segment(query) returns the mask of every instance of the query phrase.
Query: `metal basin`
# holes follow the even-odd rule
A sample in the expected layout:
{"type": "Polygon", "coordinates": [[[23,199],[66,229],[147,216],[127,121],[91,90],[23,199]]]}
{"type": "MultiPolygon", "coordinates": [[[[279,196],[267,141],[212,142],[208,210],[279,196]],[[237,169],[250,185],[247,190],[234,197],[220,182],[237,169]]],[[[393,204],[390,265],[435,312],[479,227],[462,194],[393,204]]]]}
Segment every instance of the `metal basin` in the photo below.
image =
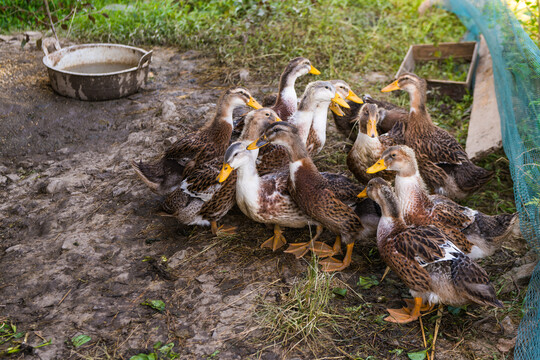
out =
{"type": "Polygon", "coordinates": [[[46,46],[43,46],[44,55],[42,63],[47,67],[52,87],[57,93],[69,97],[91,101],[115,99],[135,93],[146,81],[152,53],[139,48],[129,46],[113,44],[92,44],[76,45],[61,49],[59,44],[55,42],[56,51],[49,53],[46,46]]]}

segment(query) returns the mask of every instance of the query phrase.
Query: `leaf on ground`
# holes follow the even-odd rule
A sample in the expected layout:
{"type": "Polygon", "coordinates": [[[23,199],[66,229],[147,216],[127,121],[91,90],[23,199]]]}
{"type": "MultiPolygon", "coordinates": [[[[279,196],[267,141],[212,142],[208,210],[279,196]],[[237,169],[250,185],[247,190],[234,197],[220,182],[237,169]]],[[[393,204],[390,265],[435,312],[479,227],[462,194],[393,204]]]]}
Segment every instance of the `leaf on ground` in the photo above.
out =
{"type": "Polygon", "coordinates": [[[130,357],[130,359],[128,360],[157,360],[155,353],[146,354],[140,353],[140,354],[130,357]]]}
{"type": "Polygon", "coordinates": [[[71,340],[72,344],[77,348],[85,344],[90,341],[91,341],[91,337],[87,335],[82,334],[80,335],[74,336],[71,340]]]}
{"type": "Polygon", "coordinates": [[[335,288],[332,290],[334,294],[341,295],[339,296],[345,297],[347,293],[347,289],[343,288],[335,288]]]}
{"type": "Polygon", "coordinates": [[[154,309],[155,310],[162,312],[165,308],[165,304],[163,301],[159,300],[148,300],[142,303],[141,304],[141,305],[148,306],[154,309]]]}
{"type": "Polygon", "coordinates": [[[448,305],[447,308],[449,312],[450,313],[455,316],[459,315],[462,309],[461,307],[455,307],[448,305]]]}
{"type": "Polygon", "coordinates": [[[407,353],[408,356],[410,360],[422,360],[426,359],[427,355],[427,350],[423,350],[423,351],[407,353]]]}
{"type": "Polygon", "coordinates": [[[375,276],[367,277],[360,276],[358,281],[357,284],[359,287],[366,290],[370,288],[379,284],[379,282],[375,276]]]}

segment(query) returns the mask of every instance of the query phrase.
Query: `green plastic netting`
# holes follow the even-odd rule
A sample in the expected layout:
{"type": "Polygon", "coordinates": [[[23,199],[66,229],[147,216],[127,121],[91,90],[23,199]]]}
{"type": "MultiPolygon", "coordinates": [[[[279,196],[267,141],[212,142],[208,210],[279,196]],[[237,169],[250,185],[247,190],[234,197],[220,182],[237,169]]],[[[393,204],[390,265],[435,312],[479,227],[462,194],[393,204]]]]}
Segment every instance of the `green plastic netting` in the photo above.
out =
{"type": "MultiPolygon", "coordinates": [[[[514,15],[501,0],[443,0],[442,4],[444,8],[456,14],[472,34],[482,34],[485,38],[491,54],[493,63],[493,70],[497,99],[500,116],[504,150],[510,162],[510,168],[514,184],[514,193],[516,204],[520,217],[520,224],[523,235],[533,249],[539,254],[540,247],[540,50],[523,29],[514,15]]],[[[514,354],[515,359],[530,360],[540,360],[540,266],[537,266],[530,281],[524,305],[524,316],[520,324],[514,354]]]]}

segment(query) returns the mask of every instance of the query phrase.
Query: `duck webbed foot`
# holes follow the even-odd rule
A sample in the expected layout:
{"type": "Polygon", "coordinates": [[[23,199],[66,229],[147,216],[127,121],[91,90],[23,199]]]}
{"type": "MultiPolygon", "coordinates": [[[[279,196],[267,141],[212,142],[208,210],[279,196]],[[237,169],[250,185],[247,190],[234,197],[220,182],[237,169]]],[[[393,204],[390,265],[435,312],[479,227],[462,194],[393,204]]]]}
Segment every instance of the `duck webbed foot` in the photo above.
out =
{"type": "MultiPolygon", "coordinates": [[[[322,270],[326,272],[339,271],[343,270],[349,266],[352,260],[352,252],[354,243],[350,243],[352,244],[347,244],[347,248],[345,256],[343,262],[333,257],[320,261],[320,263],[322,266],[322,270]]],[[[336,243],[341,243],[338,236],[338,239],[336,239],[336,243]]],[[[335,245],[332,251],[335,252],[335,245]]]]}
{"type": "Polygon", "coordinates": [[[310,250],[318,256],[321,257],[327,257],[332,255],[333,249],[328,245],[322,242],[316,241],[320,236],[322,234],[323,228],[321,225],[317,225],[316,231],[316,235],[308,242],[290,244],[285,252],[295,255],[296,258],[301,258],[310,250]]]}
{"type": "Polygon", "coordinates": [[[274,224],[274,235],[270,238],[261,244],[260,248],[268,248],[273,250],[271,251],[275,251],[283,246],[287,243],[286,239],[283,237],[282,232],[280,226],[276,224],[275,226],[274,224]]]}
{"type": "Polygon", "coordinates": [[[214,236],[219,236],[217,235],[222,234],[231,235],[236,233],[237,227],[231,226],[222,225],[218,227],[216,221],[211,221],[211,231],[214,236]]]}
{"type": "Polygon", "coordinates": [[[427,305],[423,305],[422,298],[418,297],[415,297],[414,300],[410,299],[406,299],[407,306],[400,309],[387,309],[390,315],[384,319],[386,321],[403,324],[411,322],[417,320],[421,315],[421,311],[430,311],[433,306],[427,305]]]}

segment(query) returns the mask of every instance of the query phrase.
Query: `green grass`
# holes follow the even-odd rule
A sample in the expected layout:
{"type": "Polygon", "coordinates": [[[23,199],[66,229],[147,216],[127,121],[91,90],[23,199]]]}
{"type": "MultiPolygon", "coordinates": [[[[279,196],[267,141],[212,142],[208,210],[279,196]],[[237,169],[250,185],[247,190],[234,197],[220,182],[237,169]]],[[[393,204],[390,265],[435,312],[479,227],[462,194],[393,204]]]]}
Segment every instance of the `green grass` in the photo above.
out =
{"type": "MultiPolygon", "coordinates": [[[[88,2],[93,6],[77,7],[77,14],[71,24],[71,18],[57,24],[58,32],[83,41],[99,41],[139,45],[160,44],[172,44],[184,49],[198,49],[213,54],[223,65],[248,68],[263,74],[279,72],[288,59],[295,56],[307,56],[323,72],[323,77],[342,77],[346,79],[352,74],[363,74],[370,71],[381,71],[393,74],[397,69],[410,43],[433,43],[458,40],[466,30],[455,16],[440,9],[431,9],[428,16],[419,17],[416,10],[421,1],[323,0],[317,1],[305,0],[263,1],[253,0],[199,1],[189,0],[171,1],[127,1],[96,0],[88,2]],[[129,4],[122,10],[102,9],[110,3],[129,4]],[[69,30],[62,30],[61,23],[69,30]]],[[[0,24],[4,31],[37,28],[42,28],[46,20],[40,1],[31,0],[25,10],[24,2],[19,0],[8,0],[4,6],[5,14],[0,16],[0,24]]],[[[50,8],[61,21],[77,2],[53,0],[50,8]]]]}

